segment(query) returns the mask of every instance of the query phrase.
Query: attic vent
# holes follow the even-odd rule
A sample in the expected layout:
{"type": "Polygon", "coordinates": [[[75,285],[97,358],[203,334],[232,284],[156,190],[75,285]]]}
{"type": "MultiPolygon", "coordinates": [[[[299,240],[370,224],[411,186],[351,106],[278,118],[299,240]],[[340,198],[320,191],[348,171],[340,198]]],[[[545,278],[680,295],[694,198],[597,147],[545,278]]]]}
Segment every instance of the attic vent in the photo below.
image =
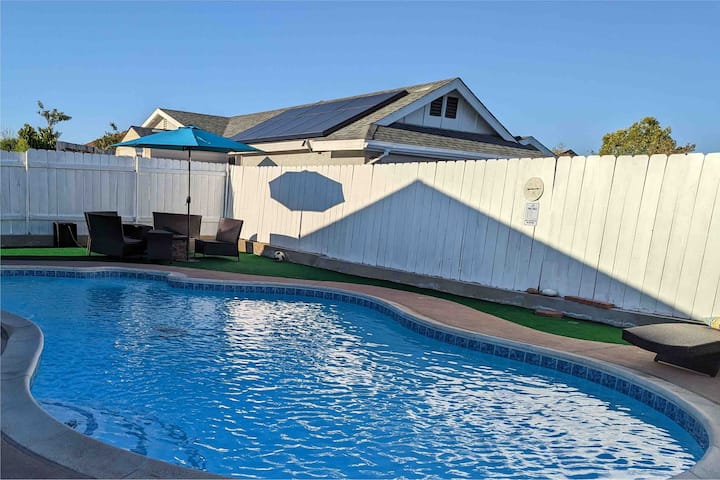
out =
{"type": "Polygon", "coordinates": [[[443,96],[432,101],[430,105],[430,115],[433,116],[441,116],[442,109],[443,103],[443,96]]]}
{"type": "Polygon", "coordinates": [[[458,103],[459,99],[456,97],[447,96],[447,101],[445,113],[445,118],[456,118],[457,114],[458,103]]]}

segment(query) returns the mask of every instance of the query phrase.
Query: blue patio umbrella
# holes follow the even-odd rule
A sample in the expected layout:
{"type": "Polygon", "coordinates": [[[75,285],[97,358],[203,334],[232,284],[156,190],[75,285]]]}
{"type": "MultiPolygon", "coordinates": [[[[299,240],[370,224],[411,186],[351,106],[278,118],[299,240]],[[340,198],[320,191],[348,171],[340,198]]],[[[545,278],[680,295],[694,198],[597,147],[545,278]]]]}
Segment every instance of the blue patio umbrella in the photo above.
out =
{"type": "Polygon", "coordinates": [[[184,151],[188,151],[188,195],[186,200],[187,208],[187,237],[186,260],[188,260],[190,236],[190,208],[191,198],[190,194],[191,180],[191,151],[203,151],[227,153],[232,152],[262,152],[257,149],[243,143],[237,142],[201,129],[194,126],[185,126],[175,130],[159,132],[132,140],[112,145],[118,147],[153,148],[184,151]]]}

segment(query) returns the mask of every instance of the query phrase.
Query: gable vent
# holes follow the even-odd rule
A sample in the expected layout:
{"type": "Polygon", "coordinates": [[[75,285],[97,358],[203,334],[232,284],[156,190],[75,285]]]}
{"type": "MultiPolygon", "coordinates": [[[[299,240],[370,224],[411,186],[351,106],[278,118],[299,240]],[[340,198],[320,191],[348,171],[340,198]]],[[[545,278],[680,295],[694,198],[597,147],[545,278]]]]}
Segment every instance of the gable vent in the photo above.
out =
{"type": "Polygon", "coordinates": [[[446,105],[445,116],[447,118],[456,118],[457,114],[458,105],[459,99],[455,97],[448,96],[446,105]]]}
{"type": "Polygon", "coordinates": [[[430,105],[430,110],[429,114],[432,116],[441,116],[443,103],[443,96],[432,101],[430,105]]]}

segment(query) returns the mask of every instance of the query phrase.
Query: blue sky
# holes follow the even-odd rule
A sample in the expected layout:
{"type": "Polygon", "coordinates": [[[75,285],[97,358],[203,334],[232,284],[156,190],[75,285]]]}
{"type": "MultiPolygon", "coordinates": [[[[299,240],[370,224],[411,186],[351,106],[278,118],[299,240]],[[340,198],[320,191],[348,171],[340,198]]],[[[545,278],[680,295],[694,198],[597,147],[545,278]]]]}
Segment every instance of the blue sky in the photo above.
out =
{"type": "Polygon", "coordinates": [[[670,125],[678,143],[697,143],[697,151],[720,151],[720,37],[716,31],[720,16],[720,2],[682,3],[506,2],[317,2],[21,2],[1,1],[1,127],[14,133],[26,122],[40,126],[43,121],[36,113],[37,99],[74,117],[60,126],[61,140],[84,143],[103,134],[112,120],[121,129],[142,122],[157,106],[220,115],[237,115],[459,76],[514,135],[533,135],[550,148],[561,142],[582,154],[599,148],[603,134],[627,126],[645,116],[656,116],[664,126],[670,125]]]}

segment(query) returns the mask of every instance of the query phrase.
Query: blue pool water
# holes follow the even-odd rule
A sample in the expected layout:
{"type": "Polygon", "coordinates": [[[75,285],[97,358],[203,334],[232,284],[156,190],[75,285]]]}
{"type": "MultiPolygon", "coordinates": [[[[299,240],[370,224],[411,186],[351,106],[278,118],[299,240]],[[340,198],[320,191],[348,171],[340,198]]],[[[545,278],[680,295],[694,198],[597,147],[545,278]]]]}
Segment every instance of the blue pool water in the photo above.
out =
{"type": "Polygon", "coordinates": [[[664,478],[691,468],[704,452],[689,434],[660,413],[620,393],[576,377],[446,344],[417,334],[370,308],[307,297],[245,295],[173,288],[163,281],[119,279],[68,279],[37,277],[2,277],[2,308],[35,321],[45,333],[45,347],[31,393],[55,418],[92,437],[129,450],[180,465],[238,477],[271,478],[345,477],[594,478],[605,477],[664,478]]]}

